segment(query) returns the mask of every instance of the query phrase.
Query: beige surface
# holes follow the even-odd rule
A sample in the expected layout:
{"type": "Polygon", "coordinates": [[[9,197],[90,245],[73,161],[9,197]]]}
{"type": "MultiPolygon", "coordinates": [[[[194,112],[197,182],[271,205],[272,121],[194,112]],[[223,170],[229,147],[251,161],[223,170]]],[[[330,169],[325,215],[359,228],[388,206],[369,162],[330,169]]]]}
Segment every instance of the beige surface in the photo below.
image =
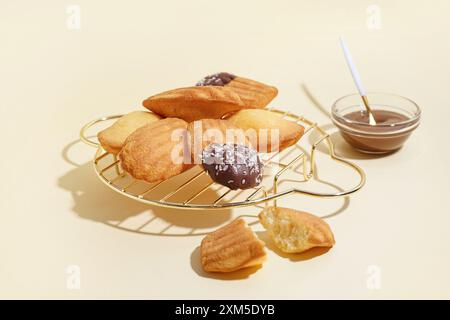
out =
{"type": "Polygon", "coordinates": [[[119,4],[108,1],[75,1],[81,7],[81,30],[70,31],[66,27],[66,6],[74,2],[47,1],[9,1],[0,3],[0,87],[3,147],[0,163],[2,170],[0,213],[0,297],[53,298],[450,298],[450,231],[448,124],[450,120],[450,45],[448,41],[450,26],[448,1],[377,1],[381,9],[381,30],[369,30],[366,26],[368,1],[305,1],[125,1],[119,4]],[[327,110],[335,99],[354,90],[337,42],[338,33],[345,34],[367,87],[374,91],[395,92],[415,99],[424,109],[422,125],[401,152],[382,158],[366,158],[352,152],[334,135],[341,154],[352,158],[367,171],[368,181],[364,189],[349,200],[322,200],[294,196],[283,201],[284,205],[312,211],[322,216],[340,212],[327,220],[336,235],[337,246],[326,254],[310,259],[277,255],[272,249],[263,268],[241,280],[214,279],[199,270],[198,254],[199,236],[179,237],[150,235],[165,229],[166,234],[185,232],[201,233],[219,226],[240,213],[256,213],[258,209],[244,209],[234,212],[210,213],[181,212],[144,206],[114,193],[98,181],[89,163],[95,150],[77,141],[78,129],[87,121],[100,116],[128,112],[140,106],[141,100],[156,92],[193,83],[206,74],[224,70],[276,85],[280,93],[273,104],[305,115],[330,128],[328,118],[310,101],[300,87],[303,83],[327,110]],[[66,267],[77,264],[81,271],[81,289],[67,290],[66,267]],[[366,272],[371,264],[381,269],[381,286],[377,291],[368,289],[366,272]],[[153,217],[140,234],[126,231],[128,224],[144,223],[153,217]]]}

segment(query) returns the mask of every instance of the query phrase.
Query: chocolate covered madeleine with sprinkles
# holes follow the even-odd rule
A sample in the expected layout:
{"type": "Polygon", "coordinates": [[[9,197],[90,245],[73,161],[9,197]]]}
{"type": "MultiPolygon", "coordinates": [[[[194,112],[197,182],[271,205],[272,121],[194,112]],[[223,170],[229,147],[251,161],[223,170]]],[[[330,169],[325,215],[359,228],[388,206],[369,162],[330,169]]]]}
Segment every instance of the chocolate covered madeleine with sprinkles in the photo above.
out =
{"type": "Polygon", "coordinates": [[[243,145],[227,143],[224,144],[212,143],[202,151],[202,164],[204,168],[208,173],[212,180],[233,190],[242,189],[248,189],[258,186],[262,181],[263,169],[263,165],[256,150],[252,148],[243,145]]]}

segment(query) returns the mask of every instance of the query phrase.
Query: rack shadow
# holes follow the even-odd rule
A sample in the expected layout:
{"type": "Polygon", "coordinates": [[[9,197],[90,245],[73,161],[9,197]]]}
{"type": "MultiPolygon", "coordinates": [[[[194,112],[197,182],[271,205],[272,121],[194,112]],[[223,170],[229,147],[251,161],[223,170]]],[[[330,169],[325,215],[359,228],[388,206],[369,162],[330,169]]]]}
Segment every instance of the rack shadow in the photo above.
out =
{"type": "Polygon", "coordinates": [[[68,157],[69,149],[81,141],[77,140],[67,145],[62,152],[63,159],[74,167],[56,181],[59,187],[70,192],[74,202],[72,209],[79,217],[101,223],[122,230],[146,235],[182,237],[203,235],[207,233],[204,229],[217,227],[231,220],[231,210],[214,211],[210,210],[186,210],[149,206],[116,193],[101,182],[96,175],[93,168],[92,162],[77,164],[68,157]],[[148,216],[147,220],[132,228],[128,227],[122,222],[128,219],[142,214],[148,216]],[[187,229],[187,233],[171,232],[172,226],[187,229]],[[157,231],[149,230],[149,226],[158,222],[157,231]]]}

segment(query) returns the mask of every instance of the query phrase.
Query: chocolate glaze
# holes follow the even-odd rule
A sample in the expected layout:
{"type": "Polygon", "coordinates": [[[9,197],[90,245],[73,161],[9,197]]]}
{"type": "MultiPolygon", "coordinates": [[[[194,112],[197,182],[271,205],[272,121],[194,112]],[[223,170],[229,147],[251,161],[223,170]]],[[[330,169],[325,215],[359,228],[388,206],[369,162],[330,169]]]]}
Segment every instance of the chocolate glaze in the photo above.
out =
{"type": "Polygon", "coordinates": [[[342,120],[337,120],[351,129],[341,128],[342,137],[350,144],[357,149],[367,152],[376,153],[384,153],[393,151],[400,148],[411,133],[411,129],[401,132],[396,132],[411,126],[411,123],[400,124],[409,119],[406,115],[391,111],[383,110],[373,110],[372,113],[377,123],[376,125],[369,125],[368,116],[367,112],[356,111],[345,115],[344,118],[353,122],[345,122],[342,120]],[[351,131],[356,130],[361,132],[351,131]]]}
{"type": "Polygon", "coordinates": [[[213,180],[234,190],[239,189],[245,189],[252,188],[260,184],[262,180],[263,169],[263,165],[256,150],[242,145],[226,143],[222,144],[213,143],[203,150],[202,155],[202,162],[203,166],[213,180]]]}
{"type": "MultiPolygon", "coordinates": [[[[396,112],[385,110],[373,110],[372,113],[378,125],[383,125],[394,124],[405,121],[409,119],[408,117],[402,114],[396,112]]],[[[364,123],[362,126],[369,123],[368,112],[363,112],[357,111],[348,114],[343,117],[347,119],[356,122],[364,123]]],[[[376,131],[388,131],[385,127],[379,126],[375,126],[376,131]]],[[[359,125],[355,124],[357,126],[359,125]]]]}
{"type": "Polygon", "coordinates": [[[224,86],[234,79],[236,76],[232,74],[224,72],[219,72],[221,73],[218,73],[207,76],[198,82],[197,82],[196,86],[224,86]]]}

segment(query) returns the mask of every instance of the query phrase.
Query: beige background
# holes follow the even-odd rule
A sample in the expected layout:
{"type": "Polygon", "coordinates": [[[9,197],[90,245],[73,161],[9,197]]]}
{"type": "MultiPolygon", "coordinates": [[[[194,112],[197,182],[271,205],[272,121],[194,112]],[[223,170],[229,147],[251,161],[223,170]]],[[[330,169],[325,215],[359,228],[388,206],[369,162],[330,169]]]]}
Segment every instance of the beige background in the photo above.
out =
{"type": "MultiPolygon", "coordinates": [[[[450,118],[450,45],[448,41],[450,29],[450,4],[447,0],[419,1],[233,1],[43,1],[2,1],[0,5],[0,79],[2,150],[0,195],[0,298],[429,298],[450,298],[450,232],[448,123],[450,118]],[[239,214],[258,213],[258,207],[219,213],[182,212],[148,207],[116,194],[98,180],[90,164],[95,150],[78,142],[78,131],[85,122],[100,116],[126,112],[140,107],[141,99],[160,91],[193,83],[206,74],[224,70],[276,85],[281,92],[272,105],[308,116],[333,132],[329,120],[307,96],[300,85],[304,84],[326,110],[335,99],[354,90],[337,41],[339,34],[345,34],[368,90],[394,92],[412,98],[423,108],[423,124],[400,152],[381,158],[368,158],[351,151],[337,135],[333,135],[340,154],[353,160],[365,169],[368,179],[365,189],[348,199],[322,200],[302,196],[287,198],[283,205],[311,211],[328,218],[338,243],[329,253],[315,257],[279,255],[269,248],[269,258],[261,270],[229,279],[203,274],[198,265],[199,236],[173,237],[168,235],[186,232],[201,233],[214,229],[239,214]],[[81,30],[67,30],[66,6],[74,3],[81,7],[81,30]],[[366,26],[368,5],[378,4],[381,10],[381,30],[371,30],[366,26]],[[66,268],[77,264],[81,271],[81,290],[68,290],[66,268]],[[372,291],[366,285],[369,265],[377,265],[381,273],[381,288],[372,291]],[[128,232],[129,225],[148,221],[156,217],[139,232],[128,232]],[[163,231],[166,236],[151,234],[163,231]]],[[[344,183],[324,163],[322,171],[336,184],[344,183]]]]}

